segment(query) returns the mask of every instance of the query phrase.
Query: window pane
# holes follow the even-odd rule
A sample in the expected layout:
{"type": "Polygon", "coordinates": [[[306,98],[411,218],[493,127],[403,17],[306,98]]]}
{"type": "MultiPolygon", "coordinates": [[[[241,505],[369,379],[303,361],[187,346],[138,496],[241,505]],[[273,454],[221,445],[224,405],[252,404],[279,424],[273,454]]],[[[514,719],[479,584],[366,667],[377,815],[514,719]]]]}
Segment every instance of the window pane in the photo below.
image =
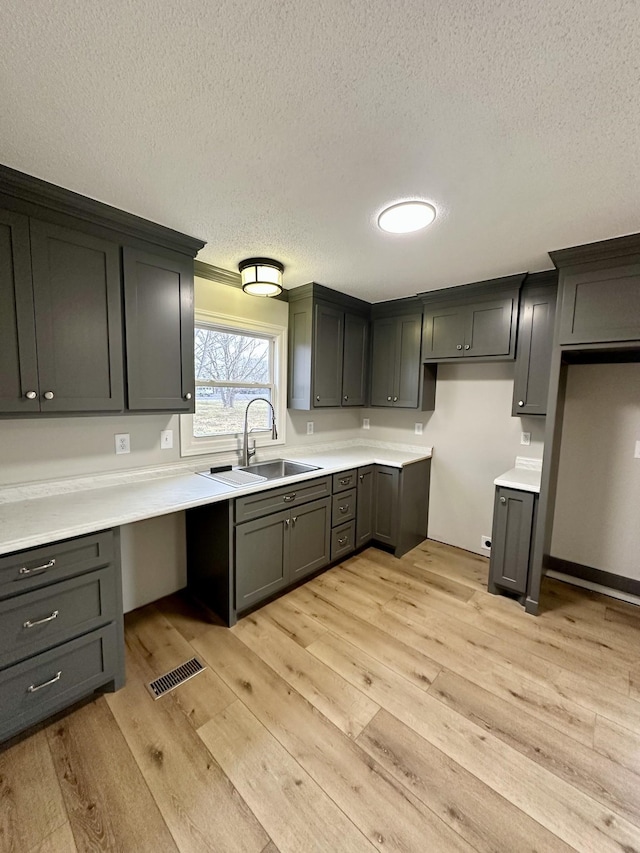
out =
{"type": "MultiPolygon", "coordinates": [[[[245,409],[250,400],[257,397],[265,398],[271,401],[271,388],[245,388],[196,386],[196,403],[193,421],[193,433],[195,437],[242,433],[244,426],[245,409]]],[[[269,429],[271,425],[271,411],[265,403],[253,403],[249,411],[249,428],[269,429]]]]}
{"type": "Polygon", "coordinates": [[[195,366],[196,380],[228,382],[249,382],[259,384],[271,383],[270,342],[267,338],[203,327],[195,327],[195,366]]]}

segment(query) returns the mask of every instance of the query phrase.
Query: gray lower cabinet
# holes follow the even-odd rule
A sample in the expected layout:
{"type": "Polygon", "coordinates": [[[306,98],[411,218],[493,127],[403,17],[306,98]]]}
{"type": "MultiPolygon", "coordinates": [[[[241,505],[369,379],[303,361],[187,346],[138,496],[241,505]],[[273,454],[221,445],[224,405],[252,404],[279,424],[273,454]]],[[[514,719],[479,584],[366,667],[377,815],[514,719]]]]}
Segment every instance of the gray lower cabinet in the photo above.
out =
{"type": "Polygon", "coordinates": [[[430,459],[423,459],[400,468],[378,465],[374,466],[373,491],[373,513],[372,540],[393,549],[394,554],[399,557],[415,547],[427,537],[430,478],[430,459]]]}
{"type": "Polygon", "coordinates": [[[394,467],[375,465],[374,483],[373,539],[387,546],[395,546],[397,539],[397,525],[399,490],[400,469],[394,467]]]}
{"type": "Polygon", "coordinates": [[[235,606],[238,613],[271,596],[312,572],[324,567],[330,560],[331,499],[327,497],[301,505],[293,509],[270,514],[256,520],[236,525],[235,533],[235,606]]]}
{"type": "Polygon", "coordinates": [[[523,291],[519,319],[512,410],[513,416],[537,415],[546,415],[550,375],[557,291],[557,272],[531,275],[523,291]]]}
{"type": "Polygon", "coordinates": [[[124,643],[118,532],[111,530],[0,557],[0,742],[57,712],[96,690],[115,690],[124,684],[124,643]]]}
{"type": "Polygon", "coordinates": [[[526,595],[536,510],[536,497],[535,493],[501,487],[497,487],[495,496],[492,541],[488,588],[490,592],[508,591],[522,597],[526,595]]]}
{"type": "Polygon", "coordinates": [[[370,542],[373,538],[374,496],[375,465],[360,467],[357,472],[357,502],[356,523],[355,544],[357,548],[362,547],[370,542]]]}

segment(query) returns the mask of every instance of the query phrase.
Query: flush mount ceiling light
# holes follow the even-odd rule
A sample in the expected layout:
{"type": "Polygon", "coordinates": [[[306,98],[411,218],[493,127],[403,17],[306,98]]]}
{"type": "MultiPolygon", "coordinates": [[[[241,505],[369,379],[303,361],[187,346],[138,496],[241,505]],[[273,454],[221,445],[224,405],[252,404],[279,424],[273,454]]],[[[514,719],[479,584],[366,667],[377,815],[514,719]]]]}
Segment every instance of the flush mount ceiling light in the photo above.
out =
{"type": "Polygon", "coordinates": [[[251,295],[267,297],[279,295],[282,291],[282,274],[284,270],[284,265],[277,261],[266,258],[251,258],[240,262],[239,267],[243,291],[251,295]]]}
{"type": "Polygon", "coordinates": [[[410,233],[425,228],[433,222],[436,216],[436,209],[430,204],[420,201],[407,201],[391,205],[381,212],[378,218],[378,227],[387,232],[397,234],[410,233]]]}

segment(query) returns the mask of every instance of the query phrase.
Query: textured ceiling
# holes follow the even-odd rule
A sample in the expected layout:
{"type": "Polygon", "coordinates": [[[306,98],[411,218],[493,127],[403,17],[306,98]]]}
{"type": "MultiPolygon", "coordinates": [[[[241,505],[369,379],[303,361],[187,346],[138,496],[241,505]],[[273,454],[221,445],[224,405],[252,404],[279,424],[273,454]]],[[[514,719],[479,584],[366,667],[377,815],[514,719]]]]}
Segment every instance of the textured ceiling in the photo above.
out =
{"type": "Polygon", "coordinates": [[[268,255],[284,262],[286,287],[313,281],[374,301],[521,271],[549,268],[548,250],[640,231],[640,14],[637,0],[510,0],[217,0],[2,0],[0,7],[0,162],[208,241],[199,258],[230,270],[249,255],[268,255]],[[381,206],[406,197],[426,198],[440,211],[435,224],[422,234],[387,236],[374,227],[381,206]]]}

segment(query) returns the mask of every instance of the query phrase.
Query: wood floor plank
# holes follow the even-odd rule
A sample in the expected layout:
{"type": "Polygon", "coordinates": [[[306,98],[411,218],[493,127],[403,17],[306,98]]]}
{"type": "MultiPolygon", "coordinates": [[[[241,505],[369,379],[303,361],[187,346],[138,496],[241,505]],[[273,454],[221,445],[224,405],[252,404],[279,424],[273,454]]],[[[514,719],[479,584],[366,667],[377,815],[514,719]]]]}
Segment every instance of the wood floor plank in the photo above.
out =
{"type": "Polygon", "coordinates": [[[404,556],[403,561],[410,561],[419,567],[466,585],[475,590],[486,590],[488,577],[489,560],[485,557],[431,540],[426,540],[404,556]]]}
{"type": "Polygon", "coordinates": [[[17,742],[0,752],[0,850],[10,853],[31,849],[41,844],[56,830],[67,822],[67,815],[46,736],[43,731],[38,731],[29,737],[17,742]]]}
{"type": "Polygon", "coordinates": [[[220,620],[213,619],[211,614],[207,612],[189,597],[187,592],[183,591],[166,597],[154,602],[154,605],[163,615],[180,633],[188,642],[207,631],[210,624],[223,624],[220,620]]]}
{"type": "Polygon", "coordinates": [[[630,697],[640,702],[640,667],[636,667],[630,671],[630,688],[629,693],[630,697]]]}
{"type": "Polygon", "coordinates": [[[616,602],[616,604],[607,605],[605,609],[605,620],[611,623],[626,627],[637,637],[640,632],[640,606],[628,604],[625,609],[621,607],[622,602],[616,602]]]}
{"type": "Polygon", "coordinates": [[[479,853],[501,851],[549,851],[569,853],[573,849],[459,765],[389,713],[382,709],[356,741],[388,771],[465,838],[479,853]]]}
{"type": "Polygon", "coordinates": [[[552,728],[541,724],[539,720],[524,712],[514,715],[508,705],[487,691],[452,673],[443,671],[431,686],[430,693],[451,708],[568,783],[570,783],[640,828],[640,788],[637,777],[623,766],[599,754],[592,748],[570,740],[552,728]]]}
{"type": "Polygon", "coordinates": [[[347,609],[362,618],[368,620],[374,620],[381,609],[379,604],[370,598],[351,588],[345,583],[335,579],[335,574],[330,577],[321,575],[307,583],[304,587],[310,590],[322,594],[337,596],[347,609]]]}
{"type": "Polygon", "coordinates": [[[619,853],[621,849],[629,852],[640,850],[640,829],[548,771],[530,761],[515,750],[430,695],[424,693],[355,647],[327,634],[308,649],[365,692],[383,708],[513,804],[577,850],[619,853]]]}
{"type": "MultiPolygon", "coordinates": [[[[414,648],[356,616],[343,610],[321,596],[305,587],[295,590],[295,601],[311,616],[333,633],[347,639],[422,689],[427,690],[440,671],[441,666],[414,648]]],[[[282,602],[287,602],[288,596],[282,602]]]]}
{"type": "Polygon", "coordinates": [[[267,835],[180,710],[170,694],[154,702],[144,686],[152,672],[133,646],[128,645],[128,679],[125,688],[108,696],[107,700],[149,788],[181,852],[192,853],[215,850],[259,853],[269,840],[267,835]]]}
{"type": "MultiPolygon", "coordinates": [[[[78,853],[70,823],[66,821],[64,824],[44,839],[42,843],[31,849],[28,853],[78,853]]],[[[0,846],[3,851],[5,848],[0,846]]]]}
{"type": "MultiPolygon", "coordinates": [[[[128,642],[131,648],[135,648],[138,655],[144,658],[147,665],[154,677],[159,677],[195,656],[194,649],[166,617],[152,604],[128,614],[125,619],[128,642]]],[[[198,728],[221,710],[234,701],[236,697],[211,670],[206,669],[194,679],[185,682],[174,690],[172,696],[194,728],[198,728]]]]}
{"type": "Polygon", "coordinates": [[[261,609],[261,614],[267,618],[279,629],[304,648],[324,634],[327,629],[310,616],[284,597],[272,602],[261,609]]]}
{"type": "MultiPolygon", "coordinates": [[[[637,774],[640,775],[640,734],[633,732],[628,729],[614,723],[604,717],[597,716],[594,738],[594,748],[607,757],[637,774]]],[[[640,785],[638,781],[635,786],[640,785]]]]}
{"type": "Polygon", "coordinates": [[[177,848],[115,721],[104,699],[100,698],[84,706],[49,726],[46,731],[76,844],[79,850],[110,850],[164,851],[176,853],[177,848]]]}
{"type": "Polygon", "coordinates": [[[474,594],[476,590],[450,577],[433,572],[421,566],[417,566],[415,561],[399,560],[379,550],[375,550],[367,557],[363,557],[353,565],[351,571],[366,576],[370,576],[381,584],[383,589],[391,584],[396,591],[413,592],[420,593],[424,591],[438,592],[446,596],[462,602],[468,601],[474,594]]]}
{"type": "Polygon", "coordinates": [[[472,849],[459,836],[393,779],[356,744],[328,721],[230,632],[216,629],[193,641],[199,652],[237,694],[258,719],[325,791],[370,841],[380,850],[399,852],[433,850],[439,853],[472,849]]]}
{"type": "Polygon", "coordinates": [[[258,612],[241,619],[232,630],[235,635],[292,687],[323,714],[338,728],[349,736],[355,738],[378,711],[378,706],[347,682],[303,649],[258,612]]]}
{"type": "Polygon", "coordinates": [[[393,596],[394,592],[388,586],[369,574],[364,574],[356,570],[362,561],[359,557],[350,561],[348,565],[336,567],[338,571],[329,570],[324,577],[337,582],[351,590],[356,591],[366,598],[379,605],[383,605],[393,596]]]}
{"type": "Polygon", "coordinates": [[[324,853],[328,850],[339,850],[343,853],[373,853],[374,847],[317,784],[243,704],[238,700],[202,727],[198,733],[213,755],[282,853],[324,853]]]}
{"type": "MultiPolygon", "coordinates": [[[[586,744],[592,744],[595,712],[586,709],[557,694],[556,690],[524,676],[531,657],[523,653],[521,666],[503,667],[504,658],[501,650],[495,653],[491,647],[492,638],[470,625],[452,620],[445,621],[435,616],[425,620],[421,613],[413,610],[410,603],[401,607],[404,617],[386,607],[371,621],[377,628],[421,653],[434,662],[490,689],[497,695],[514,705],[529,711],[574,738],[586,744]]],[[[318,594],[337,606],[341,604],[340,594],[323,587],[318,594]]],[[[547,663],[540,661],[541,666],[546,671],[547,663]]]]}

